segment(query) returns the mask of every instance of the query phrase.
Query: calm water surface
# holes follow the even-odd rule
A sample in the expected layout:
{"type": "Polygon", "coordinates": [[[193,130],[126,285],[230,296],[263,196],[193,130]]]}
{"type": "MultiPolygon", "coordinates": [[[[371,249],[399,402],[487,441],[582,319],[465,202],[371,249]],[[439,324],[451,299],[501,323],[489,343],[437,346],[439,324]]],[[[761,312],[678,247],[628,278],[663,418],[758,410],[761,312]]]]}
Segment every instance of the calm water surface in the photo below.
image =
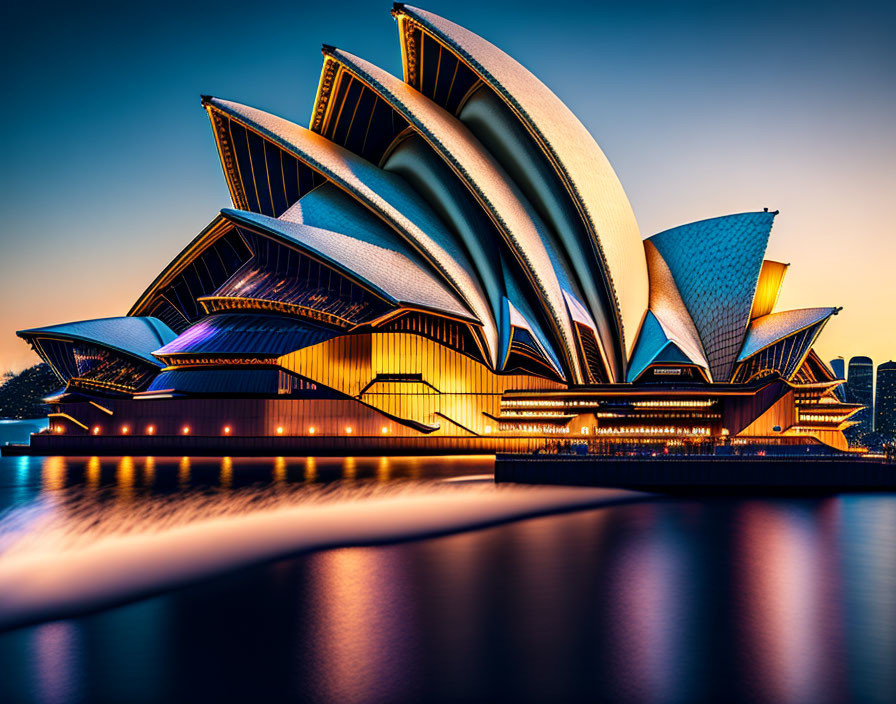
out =
{"type": "MultiPolygon", "coordinates": [[[[896,702],[896,496],[853,495],[807,500],[676,500],[652,498],[596,510],[528,520],[464,534],[386,546],[328,550],[242,571],[125,606],[0,634],[0,702],[308,701],[315,702],[497,701],[728,702],[896,702]]],[[[151,531],[181,522],[305,501],[323,501],[427,490],[457,476],[475,476],[491,468],[487,460],[444,461],[407,458],[217,460],[6,458],[0,460],[0,561],[33,541],[57,541],[63,551],[110,530],[151,531]]]]}

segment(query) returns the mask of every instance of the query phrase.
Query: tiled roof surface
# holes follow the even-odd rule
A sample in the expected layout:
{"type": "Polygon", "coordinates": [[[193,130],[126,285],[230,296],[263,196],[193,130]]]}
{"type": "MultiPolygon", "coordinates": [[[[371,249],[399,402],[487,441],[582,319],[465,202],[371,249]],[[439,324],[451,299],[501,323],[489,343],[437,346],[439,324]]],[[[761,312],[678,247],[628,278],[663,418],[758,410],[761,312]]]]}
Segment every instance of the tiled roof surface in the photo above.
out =
{"type": "Polygon", "coordinates": [[[476,317],[481,321],[494,363],[497,350],[497,327],[480,284],[471,273],[473,269],[463,252],[453,245],[453,238],[439,219],[400,177],[383,170],[310,130],[260,110],[216,98],[209,98],[206,103],[258,131],[345,190],[385,220],[422,253],[466,302],[476,317]]]}
{"type": "Polygon", "coordinates": [[[837,308],[810,308],[784,311],[755,318],[750,325],[743,347],[738,358],[739,363],[766,347],[805,328],[828,318],[837,312],[837,308]]]}
{"type": "Polygon", "coordinates": [[[457,316],[475,320],[466,308],[444,284],[405,256],[392,250],[335,232],[254,213],[224,209],[221,214],[236,221],[253,225],[291,241],[304,248],[318,253],[335,268],[348,271],[396,301],[427,308],[457,316]]]}
{"type": "Polygon", "coordinates": [[[463,123],[407,84],[371,63],[338,49],[332,49],[327,53],[369,85],[407,120],[452,167],[487,211],[536,284],[536,289],[567,347],[566,357],[575,368],[578,364],[573,333],[567,314],[561,286],[569,286],[567,275],[549,250],[545,225],[508,175],[463,123]]]}
{"type": "Polygon", "coordinates": [[[50,337],[79,340],[122,352],[156,365],[160,364],[152,355],[153,351],[175,339],[176,333],[154,317],[117,317],[74,322],[21,331],[17,334],[23,338],[50,337]]]}
{"type": "Polygon", "coordinates": [[[454,51],[504,100],[535,135],[583,213],[589,229],[595,233],[598,250],[602,252],[621,313],[628,350],[632,350],[637,329],[647,306],[648,288],[647,272],[639,229],[631,206],[611,165],[589,132],[562,101],[534,75],[506,53],[476,34],[439,16],[411,6],[401,5],[394,11],[400,16],[405,16],[420,24],[454,51]]]}
{"type": "Polygon", "coordinates": [[[705,220],[671,229],[649,238],[667,264],[683,301],[689,312],[699,334],[715,381],[727,381],[731,377],[734,363],[741,349],[749,322],[754,294],[774,216],[768,212],[752,212],[705,220]]]}
{"type": "Polygon", "coordinates": [[[667,338],[675,342],[684,354],[688,356],[693,363],[700,366],[709,372],[709,366],[699,334],[683,301],[668,266],[653,244],[649,240],[644,243],[650,275],[650,310],[656,318],[667,338]]]}

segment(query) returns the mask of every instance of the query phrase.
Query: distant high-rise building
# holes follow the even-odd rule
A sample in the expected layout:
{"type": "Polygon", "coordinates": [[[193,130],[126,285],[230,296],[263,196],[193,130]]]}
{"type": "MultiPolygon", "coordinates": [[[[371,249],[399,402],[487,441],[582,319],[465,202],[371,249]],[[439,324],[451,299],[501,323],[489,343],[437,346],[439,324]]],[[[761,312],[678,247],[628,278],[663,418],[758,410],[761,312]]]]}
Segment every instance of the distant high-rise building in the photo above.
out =
{"type": "Polygon", "coordinates": [[[896,440],[896,362],[890,361],[877,366],[877,384],[875,404],[875,432],[885,441],[891,441],[896,440]]]}
{"type": "Polygon", "coordinates": [[[852,417],[858,423],[847,430],[847,437],[851,443],[860,444],[864,436],[872,432],[873,426],[873,376],[874,372],[873,363],[870,358],[862,356],[851,357],[848,367],[847,398],[848,403],[863,404],[865,408],[852,417]]]}
{"type": "MultiPolygon", "coordinates": [[[[830,361],[830,366],[834,374],[837,379],[846,380],[846,375],[845,362],[844,358],[841,356],[830,361]]],[[[846,385],[842,384],[837,387],[835,392],[841,401],[846,401],[846,385]]]]}

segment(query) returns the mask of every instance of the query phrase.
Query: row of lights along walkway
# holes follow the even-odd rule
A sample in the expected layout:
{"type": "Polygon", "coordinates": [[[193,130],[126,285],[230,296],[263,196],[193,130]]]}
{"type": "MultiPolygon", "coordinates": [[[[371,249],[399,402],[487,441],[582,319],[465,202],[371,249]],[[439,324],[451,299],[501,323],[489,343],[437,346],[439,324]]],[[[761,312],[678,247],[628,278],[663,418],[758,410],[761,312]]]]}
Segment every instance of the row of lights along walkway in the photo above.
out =
{"type": "MultiPolygon", "coordinates": [[[[120,428],[120,435],[127,435],[131,434],[131,430],[129,426],[125,425],[120,428]]],[[[192,432],[190,426],[184,425],[181,430],[181,435],[188,435],[192,432]]],[[[232,435],[232,430],[231,426],[224,426],[222,430],[222,435],[232,435]]],[[[156,429],[151,425],[146,428],[145,435],[155,435],[156,429]]],[[[99,426],[94,426],[92,429],[92,435],[100,435],[103,429],[99,426]]],[[[64,433],[65,430],[63,425],[58,425],[53,428],[56,433],[64,433]]],[[[276,435],[283,435],[285,432],[285,428],[279,425],[276,429],[276,435]]],[[[312,426],[308,428],[308,434],[313,436],[316,432],[316,428],[312,426]]],[[[389,427],[383,426],[381,430],[381,434],[387,434],[391,431],[389,427]]],[[[353,427],[346,427],[344,430],[345,434],[349,435],[353,433],[353,427]]]]}

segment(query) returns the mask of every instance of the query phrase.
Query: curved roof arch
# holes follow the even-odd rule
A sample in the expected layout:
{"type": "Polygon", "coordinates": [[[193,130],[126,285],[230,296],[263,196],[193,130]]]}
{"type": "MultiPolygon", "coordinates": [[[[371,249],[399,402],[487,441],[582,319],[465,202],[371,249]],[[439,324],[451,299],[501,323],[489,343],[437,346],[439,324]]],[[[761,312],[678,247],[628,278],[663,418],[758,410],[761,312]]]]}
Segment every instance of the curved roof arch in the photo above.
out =
{"type": "MultiPolygon", "coordinates": [[[[816,308],[788,311],[768,315],[754,320],[732,377],[733,383],[743,383],[774,373],[780,374],[788,382],[798,374],[812,354],[812,346],[830,317],[839,311],[835,308],[816,308]]],[[[839,382],[831,381],[834,386],[839,382]]]]}
{"type": "Polygon", "coordinates": [[[252,258],[253,253],[242,237],[222,215],[218,214],[154,279],[136,301],[128,312],[128,316],[153,316],[163,320],[171,329],[178,333],[203,316],[204,312],[198,301],[201,297],[209,295],[227,281],[230,276],[252,258]]]}
{"type": "Polygon", "coordinates": [[[393,147],[383,161],[382,168],[399,175],[419,193],[465,246],[491,304],[496,320],[501,316],[501,301],[504,291],[500,266],[495,266],[501,257],[500,237],[491,221],[463,184],[454,175],[445,163],[418,134],[414,134],[393,147]]]}
{"type": "Polygon", "coordinates": [[[538,361],[550,369],[561,378],[563,377],[562,369],[560,364],[552,350],[542,342],[544,336],[517,308],[506,296],[503,300],[504,308],[502,319],[502,370],[508,369],[508,362],[514,349],[514,343],[517,338],[524,338],[526,346],[532,349],[538,361]]]}
{"type": "Polygon", "coordinates": [[[208,114],[215,138],[219,156],[234,206],[240,209],[275,216],[279,216],[300,198],[321,184],[324,179],[306,165],[271,142],[211,106],[209,96],[201,96],[202,105],[208,114]]]}
{"type": "Polygon", "coordinates": [[[608,376],[621,379],[627,356],[613,292],[602,265],[594,253],[589,236],[568,194],[554,170],[513,113],[491,89],[481,86],[466,99],[456,115],[507,172],[546,225],[557,247],[565,253],[568,266],[593,317],[607,368],[615,372],[608,376]]]}
{"type": "Polygon", "coordinates": [[[574,334],[566,312],[559,274],[567,278],[545,239],[547,235],[545,226],[504,170],[462,123],[423,95],[396,77],[368,62],[338,49],[326,47],[324,53],[372,88],[398,112],[429,144],[447,163],[480,203],[520,262],[546,308],[550,311],[555,333],[564,344],[564,354],[574,379],[582,380],[582,374],[575,351],[574,334]]]}
{"type": "Polygon", "coordinates": [[[641,328],[629,368],[627,380],[630,384],[636,381],[653,365],[662,363],[692,365],[700,367],[705,377],[709,372],[704,365],[697,363],[684,351],[679,343],[670,337],[666,329],[652,311],[648,311],[641,328]]]}
{"type": "Polygon", "coordinates": [[[822,322],[826,322],[832,315],[836,315],[840,309],[835,307],[821,307],[817,308],[798,309],[769,314],[754,319],[750,325],[744,344],[737,361],[741,362],[784,339],[822,322]]]}
{"type": "Polygon", "coordinates": [[[478,324],[478,319],[473,316],[462,302],[438,280],[401,253],[336,232],[249,212],[224,209],[221,215],[234,222],[258,229],[283,242],[309,252],[332,268],[342,272],[396,305],[404,304],[445,314],[478,324]]]}
{"type": "Polygon", "coordinates": [[[383,170],[310,130],[260,110],[216,98],[206,98],[206,104],[224,113],[278,145],[346,192],[385,221],[419,251],[443,276],[481,322],[490,360],[493,365],[497,363],[497,326],[481,285],[471,273],[472,269],[464,253],[454,246],[445,226],[421,201],[414,191],[397,176],[383,170]]]}
{"type": "Polygon", "coordinates": [[[156,366],[161,366],[156,358],[152,356],[153,351],[175,339],[177,334],[157,318],[122,316],[109,318],[80,321],[18,331],[17,335],[28,341],[38,338],[52,338],[83,342],[102,347],[156,366]]]}
{"type": "Polygon", "coordinates": [[[154,352],[155,356],[166,361],[178,356],[209,355],[219,355],[241,357],[259,357],[276,359],[285,354],[313,345],[341,334],[337,331],[282,315],[254,313],[249,314],[227,313],[211,315],[197,322],[176,338],[154,352]]]}
{"type": "Polygon", "coordinates": [[[647,269],[638,226],[632,208],[610,163],[589,132],[562,101],[534,75],[506,53],[476,34],[435,14],[396,2],[393,12],[399,23],[406,77],[409,63],[415,60],[413,44],[407,41],[408,29],[416,25],[457,56],[511,108],[555,169],[574,203],[590,236],[595,253],[602,262],[615,297],[627,351],[632,352],[635,335],[647,307],[648,291],[647,269]]]}

